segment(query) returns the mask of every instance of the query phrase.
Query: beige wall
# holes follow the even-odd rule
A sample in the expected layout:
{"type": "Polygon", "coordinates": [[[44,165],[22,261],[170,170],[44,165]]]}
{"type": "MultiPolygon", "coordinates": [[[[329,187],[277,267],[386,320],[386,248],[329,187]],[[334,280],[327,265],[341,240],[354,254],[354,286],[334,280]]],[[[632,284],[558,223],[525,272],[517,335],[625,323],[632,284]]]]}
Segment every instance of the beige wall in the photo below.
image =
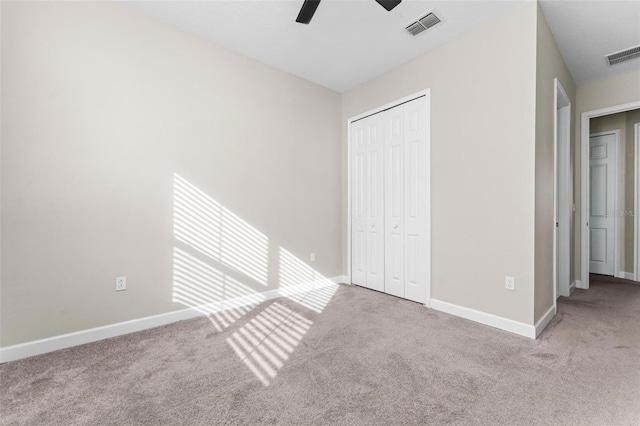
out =
{"type": "MultiPolygon", "coordinates": [[[[431,88],[432,130],[432,298],[533,325],[552,304],[553,177],[553,77],[558,77],[570,97],[575,114],[575,204],[580,204],[580,113],[640,99],[640,72],[575,89],[538,6],[533,2],[519,6],[493,22],[341,95],[204,41],[113,3],[1,3],[2,119],[0,168],[2,202],[0,282],[0,345],[4,346],[180,309],[186,306],[268,290],[290,283],[346,273],[347,205],[347,118],[424,89],[431,88]],[[206,276],[207,288],[185,288],[181,275],[206,276]],[[114,278],[127,275],[128,291],[115,293],[114,278]],[[516,276],[516,292],[504,290],[504,275],[516,276]],[[306,263],[310,252],[316,252],[318,262],[306,263]],[[190,293],[176,299],[176,289],[190,293]]],[[[575,224],[572,278],[579,274],[579,222],[575,224]]]]}
{"type": "Polygon", "coordinates": [[[574,159],[575,163],[574,172],[574,198],[576,206],[574,229],[574,262],[576,274],[576,279],[581,279],[581,231],[580,227],[581,207],[581,117],[584,112],[636,102],[640,102],[640,72],[632,72],[601,81],[585,86],[576,87],[575,132],[575,144],[574,159]]]}
{"type": "Polygon", "coordinates": [[[634,172],[635,166],[634,162],[635,148],[634,124],[640,122],[640,109],[594,118],[590,122],[590,132],[595,133],[616,130],[620,130],[618,173],[619,171],[618,190],[618,204],[616,208],[618,217],[619,230],[617,241],[620,256],[619,263],[620,271],[634,273],[634,262],[633,258],[634,252],[634,217],[631,213],[635,210],[634,203],[634,172]]]}
{"type": "MultiPolygon", "coordinates": [[[[512,10],[491,23],[343,94],[342,103],[342,124],[344,187],[346,192],[347,119],[351,117],[426,88],[431,88],[432,189],[432,298],[529,324],[533,324],[534,264],[535,85],[536,3],[527,3],[512,10]],[[516,277],[516,291],[504,290],[504,278],[507,274],[516,277]]],[[[343,198],[345,264],[346,269],[346,236],[347,200],[345,191],[343,198]]]]}
{"type": "Polygon", "coordinates": [[[564,89],[572,105],[575,104],[575,87],[571,76],[562,58],[541,10],[538,5],[537,13],[536,76],[536,92],[535,193],[535,296],[534,320],[538,321],[554,304],[554,279],[553,275],[554,261],[553,257],[554,251],[554,169],[555,165],[554,156],[555,86],[554,81],[556,77],[564,89]]]}
{"type": "Polygon", "coordinates": [[[341,274],[341,233],[340,98],[338,94],[199,39],[111,2],[2,2],[2,208],[1,345],[5,346],[108,324],[181,309],[187,305],[272,289],[284,283],[341,274]],[[208,288],[188,288],[190,301],[172,302],[182,274],[207,276],[208,288]],[[116,276],[128,276],[128,291],[115,293],[114,289],[116,276]],[[311,251],[317,253],[316,274],[305,264],[311,251]],[[189,183],[176,180],[176,173],[189,183]]]}
{"type": "MultiPolygon", "coordinates": [[[[637,102],[640,98],[640,71],[621,75],[608,79],[599,81],[590,85],[577,87],[576,92],[576,101],[577,103],[576,118],[579,118],[583,112],[620,105],[632,102],[637,102]]],[[[580,124],[577,120],[575,125],[579,126],[580,124]]]]}

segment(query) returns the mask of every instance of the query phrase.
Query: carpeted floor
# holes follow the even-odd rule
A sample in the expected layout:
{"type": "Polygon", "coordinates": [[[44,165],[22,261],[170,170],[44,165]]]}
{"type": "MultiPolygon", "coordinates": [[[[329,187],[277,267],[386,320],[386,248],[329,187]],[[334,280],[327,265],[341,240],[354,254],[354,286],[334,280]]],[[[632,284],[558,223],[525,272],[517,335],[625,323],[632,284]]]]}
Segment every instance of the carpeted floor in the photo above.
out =
{"type": "Polygon", "coordinates": [[[498,425],[541,424],[640,425],[640,284],[594,276],[590,291],[576,290],[570,299],[559,299],[559,312],[542,336],[534,341],[431,310],[420,305],[354,286],[341,286],[299,298],[270,300],[250,310],[197,319],[10,363],[0,365],[0,424],[65,424],[156,425],[235,424],[477,424],[498,425]]]}

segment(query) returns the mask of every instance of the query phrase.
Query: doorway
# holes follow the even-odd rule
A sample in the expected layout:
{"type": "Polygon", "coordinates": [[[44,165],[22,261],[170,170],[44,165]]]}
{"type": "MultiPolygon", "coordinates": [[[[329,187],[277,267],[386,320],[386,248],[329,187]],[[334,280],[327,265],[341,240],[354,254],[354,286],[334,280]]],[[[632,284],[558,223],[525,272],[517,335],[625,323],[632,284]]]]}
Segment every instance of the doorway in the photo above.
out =
{"type": "MultiPolygon", "coordinates": [[[[592,256],[591,252],[592,248],[590,220],[592,195],[591,190],[591,146],[590,120],[594,118],[640,109],[640,101],[629,103],[582,113],[581,118],[580,159],[581,163],[580,176],[581,188],[580,192],[581,196],[580,231],[580,272],[577,287],[585,289],[589,289],[589,275],[592,256]]],[[[621,277],[615,251],[619,244],[615,244],[613,251],[613,272],[615,276],[621,277]]],[[[613,217],[614,224],[624,212],[616,206],[610,213],[613,217]]],[[[635,244],[634,263],[638,263],[638,244],[635,244]]],[[[600,232],[594,237],[602,240],[604,233],[600,232]]],[[[637,226],[638,220],[633,221],[637,226]]],[[[603,169],[597,170],[600,174],[603,169]]],[[[635,270],[633,275],[638,275],[635,270]]],[[[639,179],[635,179],[636,185],[639,179]]],[[[599,257],[602,260],[602,252],[599,257]]],[[[639,233],[636,229],[635,234],[639,233]]]]}

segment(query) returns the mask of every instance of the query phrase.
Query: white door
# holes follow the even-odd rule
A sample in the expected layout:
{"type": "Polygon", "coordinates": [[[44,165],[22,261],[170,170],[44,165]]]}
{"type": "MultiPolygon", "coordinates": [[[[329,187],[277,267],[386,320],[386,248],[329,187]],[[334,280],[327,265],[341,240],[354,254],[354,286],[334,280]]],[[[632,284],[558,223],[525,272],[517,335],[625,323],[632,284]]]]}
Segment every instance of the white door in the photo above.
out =
{"type": "Polygon", "coordinates": [[[404,298],[422,303],[426,302],[427,275],[429,258],[427,251],[427,225],[428,221],[427,202],[428,193],[427,184],[428,163],[427,158],[427,103],[424,97],[409,102],[404,105],[404,190],[405,284],[404,298]]]}
{"type": "Polygon", "coordinates": [[[380,291],[384,290],[384,212],[383,175],[384,171],[383,156],[383,122],[381,114],[377,114],[352,123],[353,192],[352,209],[352,282],[370,288],[380,291]]]}
{"type": "Polygon", "coordinates": [[[385,273],[385,292],[400,297],[405,297],[405,286],[404,201],[404,165],[405,161],[404,152],[404,104],[384,112],[385,132],[385,273]]]}
{"type": "Polygon", "coordinates": [[[616,150],[616,137],[614,133],[590,136],[590,216],[589,220],[590,254],[589,272],[594,273],[614,276],[615,219],[615,181],[617,177],[616,150]]]}
{"type": "Polygon", "coordinates": [[[429,261],[427,253],[426,228],[428,220],[426,211],[428,194],[426,186],[427,160],[427,140],[426,99],[422,97],[385,111],[385,284],[385,293],[424,303],[426,302],[427,266],[429,261]]]}
{"type": "Polygon", "coordinates": [[[352,283],[422,303],[427,303],[429,266],[428,235],[429,218],[428,205],[429,192],[428,183],[428,102],[426,97],[421,97],[351,123],[351,177],[352,193],[351,234],[351,267],[352,283]]]}
{"type": "Polygon", "coordinates": [[[351,216],[352,226],[352,282],[362,286],[366,285],[366,222],[365,211],[366,205],[365,190],[366,162],[365,127],[362,120],[351,124],[352,169],[352,212],[351,216]]]}

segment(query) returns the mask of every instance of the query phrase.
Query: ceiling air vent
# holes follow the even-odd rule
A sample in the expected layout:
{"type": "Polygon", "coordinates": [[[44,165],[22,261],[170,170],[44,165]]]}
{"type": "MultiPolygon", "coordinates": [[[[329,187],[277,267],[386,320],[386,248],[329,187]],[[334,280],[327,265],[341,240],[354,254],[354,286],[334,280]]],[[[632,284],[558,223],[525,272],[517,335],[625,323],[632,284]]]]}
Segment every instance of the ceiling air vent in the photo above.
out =
{"type": "Polygon", "coordinates": [[[631,48],[621,51],[606,55],[607,64],[610,66],[614,65],[634,59],[640,58],[640,46],[636,46],[631,48]]]}
{"type": "Polygon", "coordinates": [[[414,36],[426,30],[426,28],[418,22],[415,22],[406,27],[406,30],[414,36]]]}
{"type": "Polygon", "coordinates": [[[408,32],[414,36],[424,31],[433,27],[442,22],[442,19],[439,18],[434,11],[429,12],[429,13],[408,25],[405,28],[408,32]]]}

